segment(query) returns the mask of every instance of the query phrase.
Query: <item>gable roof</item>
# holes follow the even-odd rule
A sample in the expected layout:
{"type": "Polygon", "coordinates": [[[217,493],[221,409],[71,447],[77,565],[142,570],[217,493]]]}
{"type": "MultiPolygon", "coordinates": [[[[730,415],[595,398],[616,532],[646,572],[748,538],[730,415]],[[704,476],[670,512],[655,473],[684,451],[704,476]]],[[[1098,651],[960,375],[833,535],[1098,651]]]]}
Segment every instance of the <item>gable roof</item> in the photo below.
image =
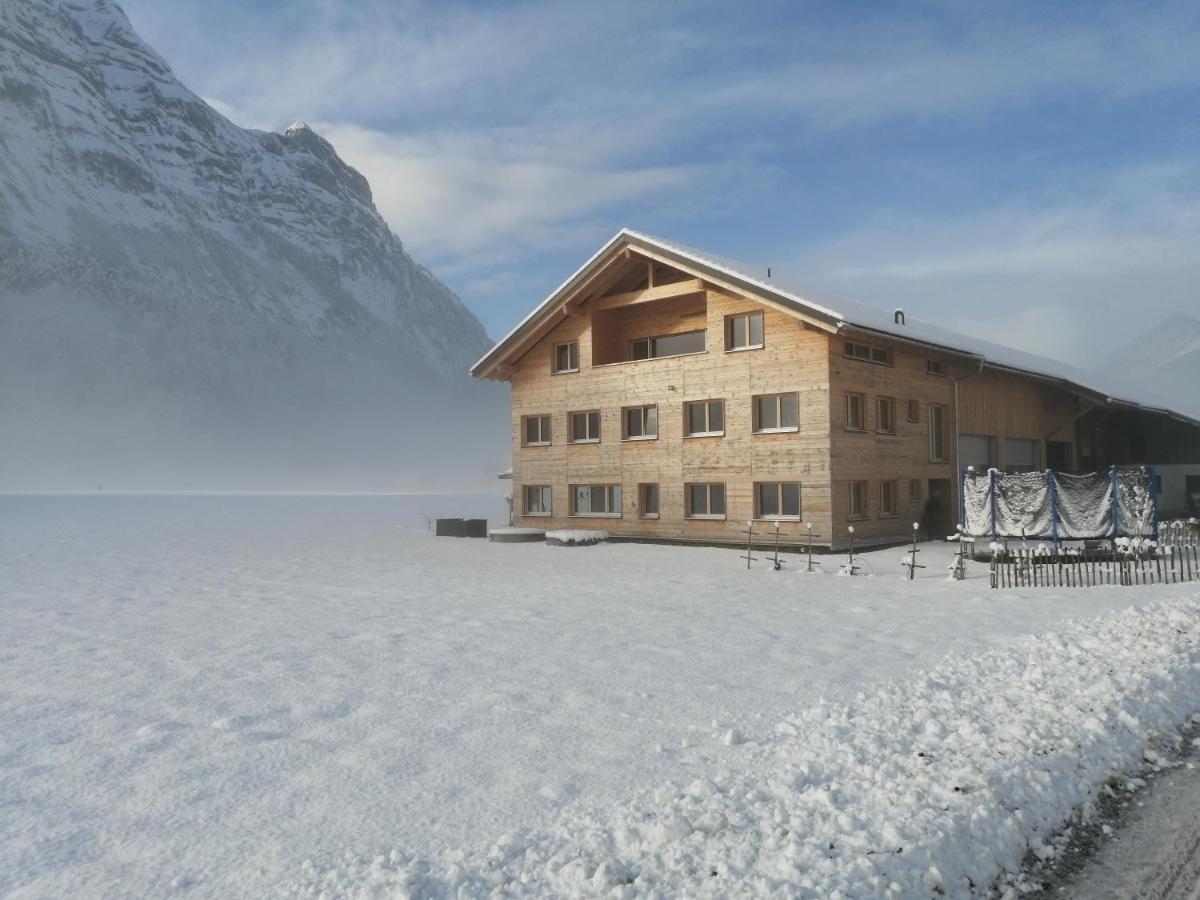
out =
{"type": "Polygon", "coordinates": [[[617,233],[471,368],[471,375],[491,378],[507,352],[532,330],[548,330],[567,316],[560,306],[606,262],[626,247],[662,260],[701,277],[815,322],[833,333],[852,332],[879,335],[966,357],[984,368],[1004,370],[1051,381],[1105,403],[1163,414],[1197,426],[1199,421],[1146,398],[1135,398],[1104,375],[1086,371],[1062,362],[956,332],[907,315],[904,324],[896,324],[893,312],[863,303],[816,292],[777,274],[768,279],[764,269],[629,229],[617,233]]]}

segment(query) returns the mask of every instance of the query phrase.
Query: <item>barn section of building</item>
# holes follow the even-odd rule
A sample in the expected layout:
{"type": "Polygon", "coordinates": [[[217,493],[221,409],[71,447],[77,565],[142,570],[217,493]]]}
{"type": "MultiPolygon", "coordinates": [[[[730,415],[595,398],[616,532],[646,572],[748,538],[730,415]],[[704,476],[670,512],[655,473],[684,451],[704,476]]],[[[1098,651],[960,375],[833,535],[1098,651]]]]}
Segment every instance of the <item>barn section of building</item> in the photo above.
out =
{"type": "MultiPolygon", "coordinates": [[[[471,369],[476,377],[508,380],[512,387],[513,479],[516,523],[552,527],[601,527],[618,536],[706,542],[740,541],[748,519],[779,526],[785,540],[804,540],[809,522],[821,545],[844,545],[851,524],[861,542],[888,542],[911,536],[911,521],[922,520],[931,536],[952,530],[957,508],[957,474],[970,465],[1020,472],[1050,467],[1071,473],[1127,463],[1161,466],[1184,484],[1190,470],[1200,475],[1200,421],[1111,389],[1098,376],[1031,354],[972,338],[902,314],[838,298],[821,297],[766,271],[626,229],[618,233],[471,369]]],[[[1163,496],[1166,508],[1185,505],[1184,489],[1178,498],[1163,496]]]]}

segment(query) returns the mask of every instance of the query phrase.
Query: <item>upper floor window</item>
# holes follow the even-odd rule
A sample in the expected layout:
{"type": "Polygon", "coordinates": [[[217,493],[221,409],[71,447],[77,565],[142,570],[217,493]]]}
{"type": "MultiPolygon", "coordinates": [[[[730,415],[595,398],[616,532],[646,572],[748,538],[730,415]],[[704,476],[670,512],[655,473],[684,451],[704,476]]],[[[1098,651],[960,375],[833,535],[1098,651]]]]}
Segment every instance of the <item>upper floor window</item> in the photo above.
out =
{"type": "Polygon", "coordinates": [[[571,485],[572,507],[571,516],[592,516],[619,517],[621,513],[621,487],[616,484],[606,484],[602,485],[571,485]]]}
{"type": "Polygon", "coordinates": [[[844,357],[886,365],[893,365],[893,352],[887,348],[851,342],[845,342],[844,357]]]}
{"type": "Polygon", "coordinates": [[[876,429],[879,434],[896,434],[895,405],[893,398],[876,398],[876,429]]]}
{"type": "Polygon", "coordinates": [[[570,443],[600,442],[600,413],[597,409],[592,411],[572,412],[568,414],[570,426],[569,439],[570,443]]]}
{"type": "Polygon", "coordinates": [[[929,432],[930,462],[943,462],[947,460],[946,451],[947,444],[946,423],[946,406],[929,404],[929,432]]]}
{"type": "Polygon", "coordinates": [[[771,432],[794,431],[798,429],[798,393],[787,393],[785,394],[763,395],[754,397],[754,431],[758,433],[771,432]]]}
{"type": "Polygon", "coordinates": [[[719,436],[724,434],[723,400],[706,400],[689,402],[684,405],[685,423],[685,435],[690,436],[719,436]]]}
{"type": "Polygon", "coordinates": [[[855,431],[865,431],[865,399],[862,394],[852,393],[847,395],[846,424],[845,429],[855,431]]]}
{"type": "Polygon", "coordinates": [[[552,514],[552,488],[548,485],[525,485],[523,491],[523,511],[524,515],[548,516],[552,514]]]}
{"type": "Polygon", "coordinates": [[[555,344],[553,362],[553,374],[559,374],[579,371],[579,347],[577,341],[555,344]]]}
{"type": "Polygon", "coordinates": [[[630,360],[641,360],[674,356],[706,351],[706,330],[699,330],[676,334],[637,339],[630,342],[630,360]]]}
{"type": "Polygon", "coordinates": [[[726,320],[726,350],[736,350],[760,348],[764,345],[763,316],[762,312],[729,316],[726,320]]]}
{"type": "Polygon", "coordinates": [[[551,417],[547,415],[539,415],[537,416],[527,416],[523,418],[523,446],[545,446],[551,444],[551,417]]]}
{"type": "Polygon", "coordinates": [[[755,510],[756,518],[777,519],[799,519],[801,514],[800,509],[800,484],[796,482],[760,483],[755,485],[755,510]]]}
{"type": "Polygon", "coordinates": [[[945,366],[942,360],[927,360],[927,374],[939,376],[946,376],[945,366]]]}
{"type": "Polygon", "coordinates": [[[725,485],[721,483],[690,483],[685,486],[685,494],[687,502],[686,517],[694,519],[724,519],[726,514],[725,509],[725,485]]]}
{"type": "Polygon", "coordinates": [[[646,406],[632,407],[623,409],[623,440],[643,440],[657,438],[657,408],[654,404],[646,406]]]}

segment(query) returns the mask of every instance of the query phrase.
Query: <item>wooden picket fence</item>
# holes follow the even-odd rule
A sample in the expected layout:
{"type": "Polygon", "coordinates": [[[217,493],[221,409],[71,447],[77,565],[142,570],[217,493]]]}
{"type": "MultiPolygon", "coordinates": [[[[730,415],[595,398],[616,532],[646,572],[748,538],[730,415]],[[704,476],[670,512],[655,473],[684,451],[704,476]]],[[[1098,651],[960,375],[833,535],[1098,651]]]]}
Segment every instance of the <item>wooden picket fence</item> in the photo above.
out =
{"type": "Polygon", "coordinates": [[[1095,549],[1069,550],[1047,552],[1024,548],[1010,548],[994,555],[991,562],[990,577],[991,588],[1030,587],[1088,587],[1100,585],[1140,585],[1178,583],[1200,580],[1200,548],[1194,543],[1153,547],[1137,553],[1095,549]]]}

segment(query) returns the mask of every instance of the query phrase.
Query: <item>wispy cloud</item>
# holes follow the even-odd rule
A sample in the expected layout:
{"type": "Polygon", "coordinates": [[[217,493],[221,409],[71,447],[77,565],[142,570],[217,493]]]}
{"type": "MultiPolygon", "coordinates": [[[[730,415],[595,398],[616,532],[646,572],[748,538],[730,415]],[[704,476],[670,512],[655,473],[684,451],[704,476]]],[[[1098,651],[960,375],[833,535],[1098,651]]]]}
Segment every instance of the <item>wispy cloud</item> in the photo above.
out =
{"type": "Polygon", "coordinates": [[[1072,196],[1035,196],[958,216],[906,216],[900,211],[885,212],[869,226],[843,233],[793,259],[791,267],[867,301],[886,306],[902,305],[918,317],[944,322],[962,330],[1083,365],[1096,361],[1133,319],[1141,326],[1198,302],[1200,262],[1200,160],[1132,167],[1084,182],[1072,196]]]}
{"type": "Polygon", "coordinates": [[[776,264],[791,257],[797,274],[870,301],[926,304],[948,319],[998,330],[1026,315],[1020,329],[1047,346],[1073,315],[1076,359],[1116,319],[1094,307],[1149,296],[1151,306],[1183,302],[1197,235],[1195,193],[1169,169],[1194,167],[1196,98],[1200,7],[1193,3],[989,5],[942,0],[869,10],[838,4],[771,1],[740,9],[719,2],[523,2],[493,5],[419,0],[299,0],[280,6],[214,0],[193,5],[124,0],[133,20],[190,83],[239,123],[278,129],[299,118],[313,124],[370,180],[380,209],[409,247],[473,302],[487,301],[488,327],[502,331],[525,311],[530,281],[553,284],[619,225],[662,228],[719,251],[752,241],[776,264]],[[1171,104],[1152,120],[1135,118],[1151,102],[1171,104]],[[1171,139],[1144,138],[1147,122],[1171,139]]]}

